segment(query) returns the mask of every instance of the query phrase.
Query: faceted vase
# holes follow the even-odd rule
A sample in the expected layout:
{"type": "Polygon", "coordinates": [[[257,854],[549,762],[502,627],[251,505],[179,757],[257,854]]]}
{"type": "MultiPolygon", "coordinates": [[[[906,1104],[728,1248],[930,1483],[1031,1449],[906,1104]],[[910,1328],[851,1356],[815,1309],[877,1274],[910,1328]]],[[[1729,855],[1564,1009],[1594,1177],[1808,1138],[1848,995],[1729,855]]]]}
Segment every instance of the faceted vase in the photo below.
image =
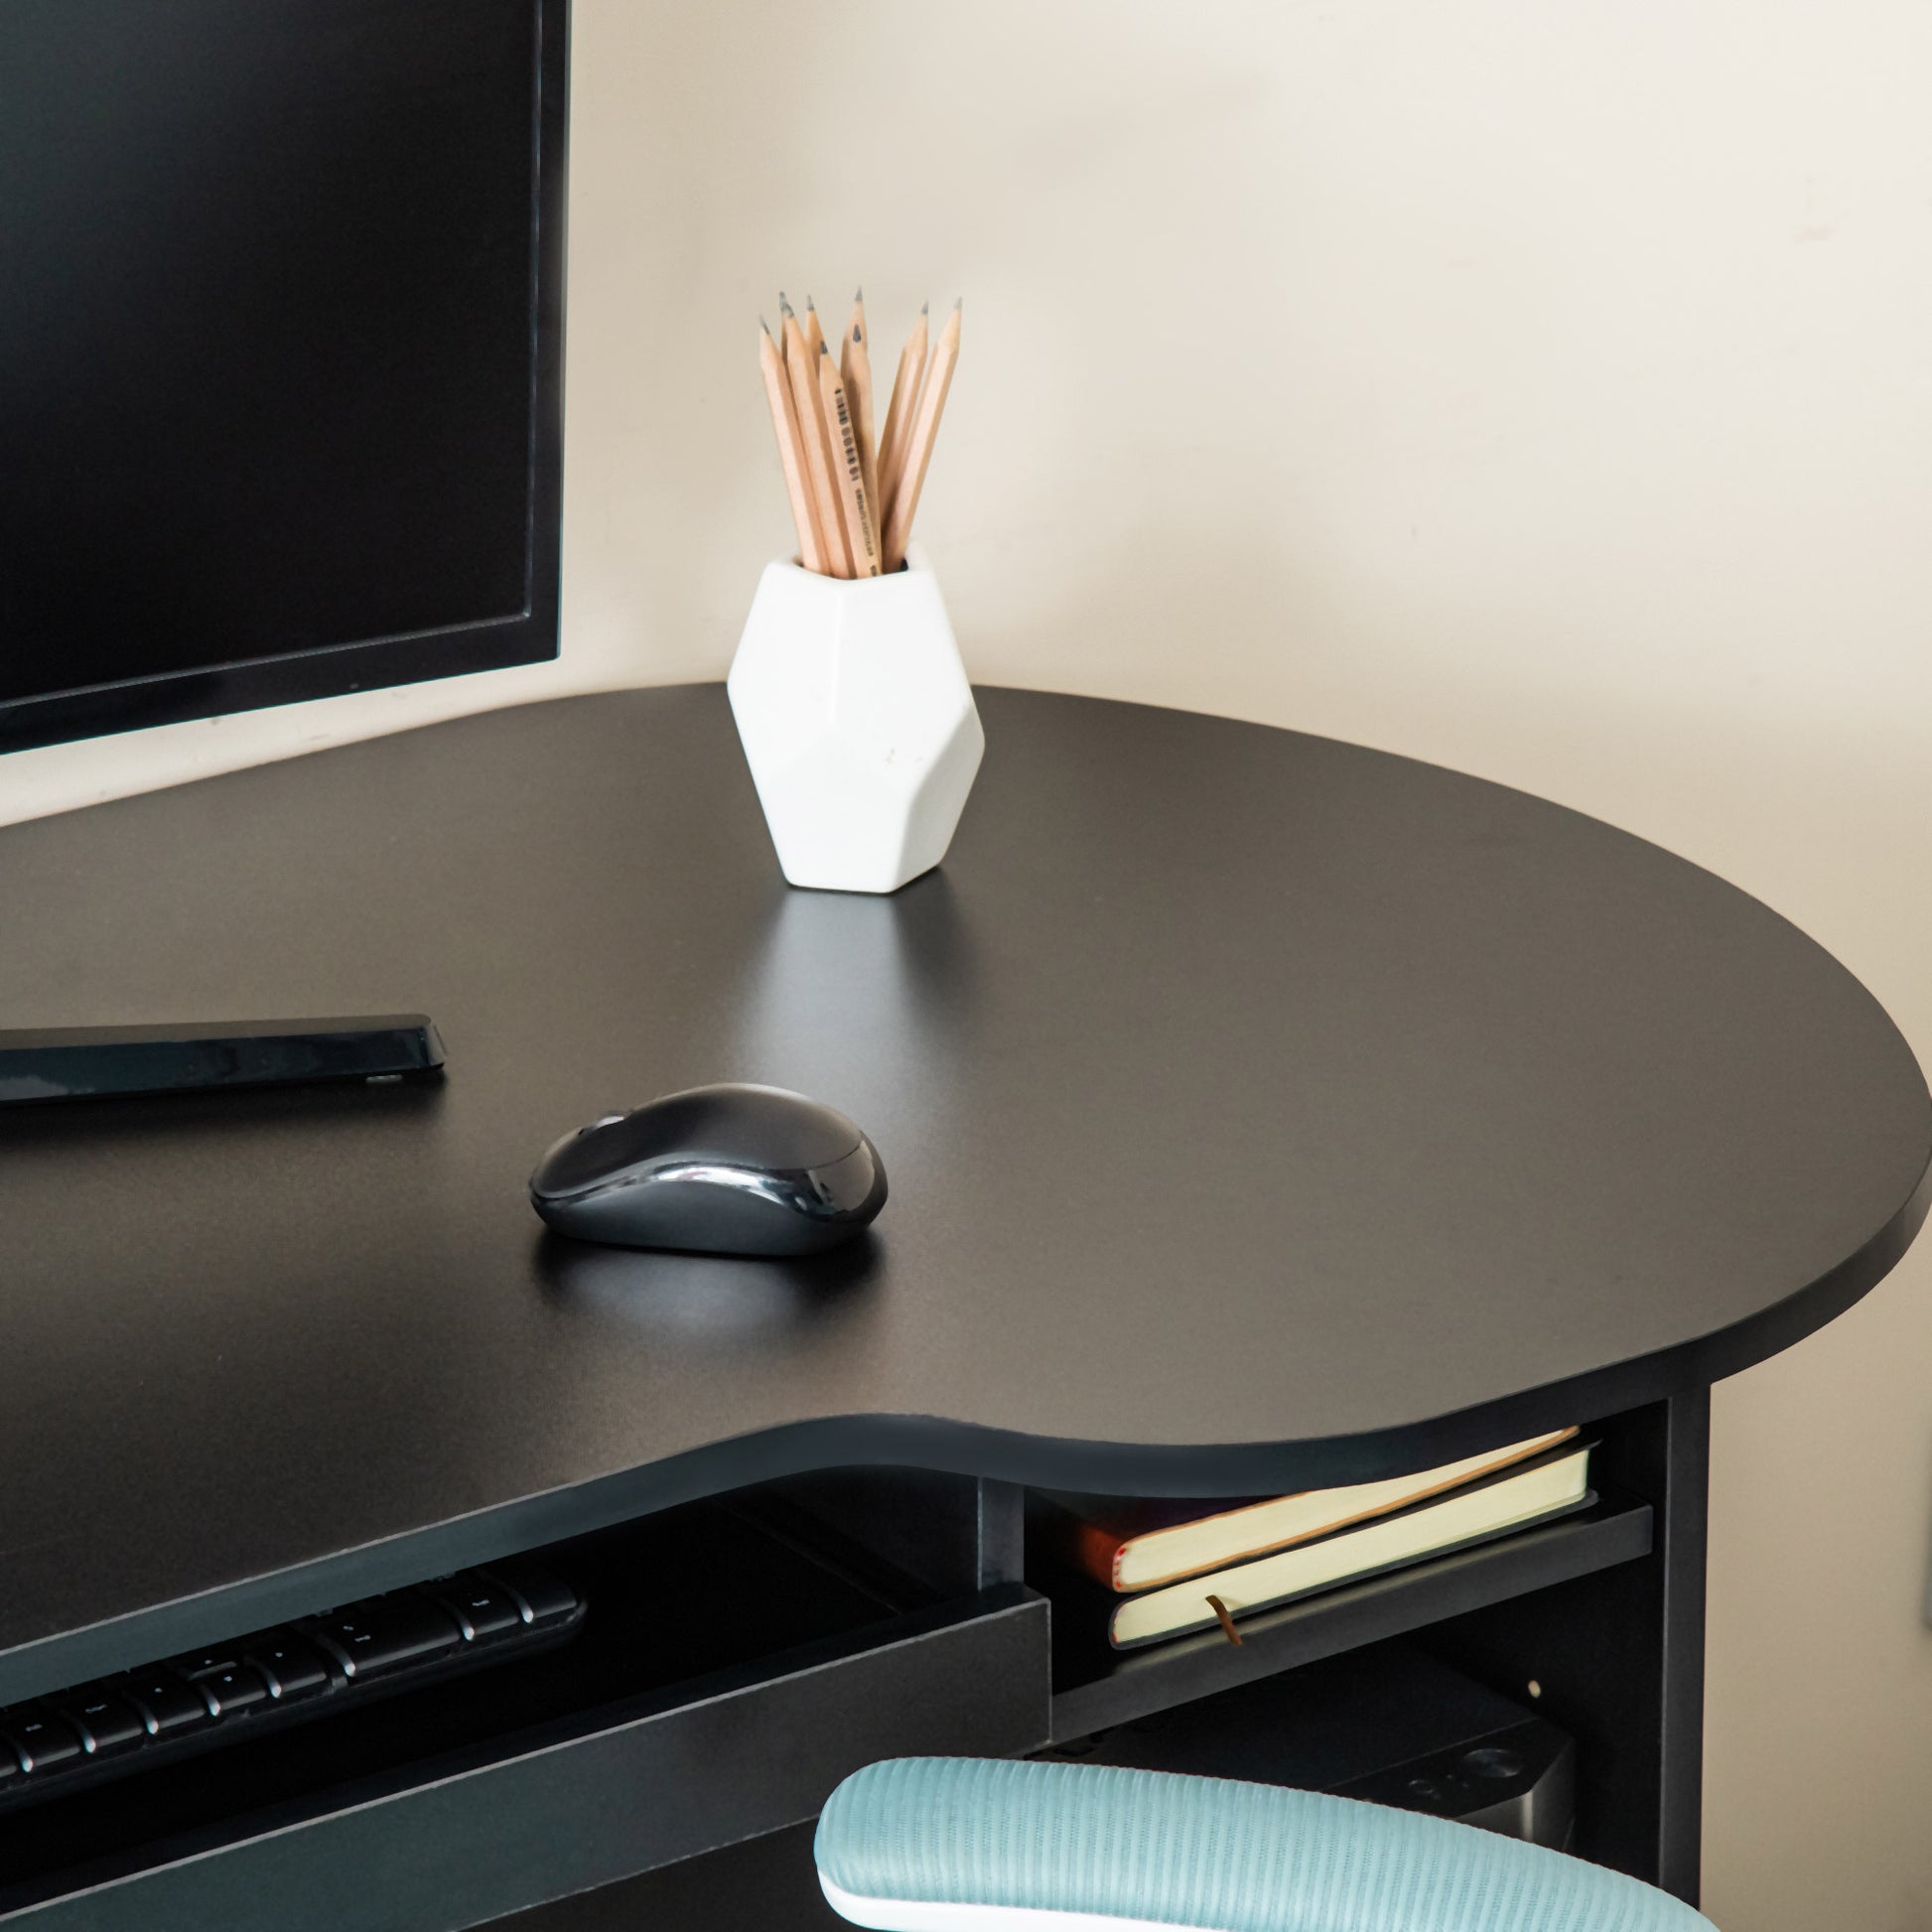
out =
{"type": "Polygon", "coordinates": [[[793,887],[889,894],[938,864],[945,854],[981,761],[984,736],[935,580],[916,550],[904,570],[876,578],[843,580],[810,573],[794,563],[773,561],[763,571],[727,682],[733,713],[783,875],[793,887]]]}

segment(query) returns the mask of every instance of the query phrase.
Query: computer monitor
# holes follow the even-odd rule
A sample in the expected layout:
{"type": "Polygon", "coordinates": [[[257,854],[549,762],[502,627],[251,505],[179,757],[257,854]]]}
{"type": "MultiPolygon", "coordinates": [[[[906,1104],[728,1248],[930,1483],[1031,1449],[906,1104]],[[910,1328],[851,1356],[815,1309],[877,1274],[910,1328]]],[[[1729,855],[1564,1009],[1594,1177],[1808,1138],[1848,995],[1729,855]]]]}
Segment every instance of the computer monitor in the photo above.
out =
{"type": "Polygon", "coordinates": [[[0,0],[0,751],[536,660],[557,654],[567,0],[0,0]]]}

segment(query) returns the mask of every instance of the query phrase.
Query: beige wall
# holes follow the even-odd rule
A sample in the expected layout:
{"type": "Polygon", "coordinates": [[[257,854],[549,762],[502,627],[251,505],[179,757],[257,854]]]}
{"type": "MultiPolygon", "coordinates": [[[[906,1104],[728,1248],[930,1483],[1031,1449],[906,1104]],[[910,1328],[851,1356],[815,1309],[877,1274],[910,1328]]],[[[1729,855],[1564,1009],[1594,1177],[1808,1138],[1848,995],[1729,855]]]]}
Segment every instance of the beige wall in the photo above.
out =
{"type": "MultiPolygon", "coordinates": [[[[1125,695],[1278,721],[1410,752],[1554,795],[1701,859],[1812,929],[1874,988],[1924,1053],[1932,1048],[1932,12],[1911,0],[1569,0],[1556,7],[1469,0],[786,5],[578,0],[564,659],[561,664],[0,760],[0,817],[15,817],[471,707],[589,686],[718,675],[761,561],[788,541],[752,349],[777,284],[838,309],[863,277],[881,342],[896,343],[919,298],[968,293],[964,360],[921,522],[974,673],[984,679],[1125,695]]],[[[1932,1638],[1918,1620],[1932,1507],[1932,1245],[1835,1328],[1717,1394],[1712,1566],[1708,1903],[1725,1932],[1932,1929],[1932,1638]]]]}

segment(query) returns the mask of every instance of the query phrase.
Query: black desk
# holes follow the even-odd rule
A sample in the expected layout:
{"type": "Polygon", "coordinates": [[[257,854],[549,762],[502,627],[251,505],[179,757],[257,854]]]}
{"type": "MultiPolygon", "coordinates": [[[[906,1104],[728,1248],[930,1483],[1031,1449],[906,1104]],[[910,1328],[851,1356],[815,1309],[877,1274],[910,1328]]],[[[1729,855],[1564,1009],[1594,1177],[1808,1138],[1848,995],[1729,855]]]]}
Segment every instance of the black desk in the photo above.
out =
{"type": "MultiPolygon", "coordinates": [[[[777,874],[719,689],[695,687],[555,702],[380,740],[0,832],[0,1011],[10,1025],[428,1010],[450,1045],[443,1086],[162,1100],[0,1116],[5,1344],[0,1350],[0,1704],[429,1575],[769,1482],[935,1592],[800,1669],[908,1672],[897,1727],[882,1719],[851,1748],[1020,1749],[1402,1627],[1441,1630],[1492,1672],[1539,1672],[1583,1738],[1595,1854],[1695,1891],[1707,1386],[1829,1320],[1885,1274],[1924,1217],[1932,1113],[1917,1065],[1881,1010],[1831,958],[1763,905],[1660,850],[1549,803],[1404,759],[1233,722],[1064,697],[984,692],[987,763],[947,866],[888,900],[788,893],[777,874]],[[1020,1484],[1230,1494],[1385,1475],[1574,1420],[1596,1424],[1601,1507],[1589,1518],[1266,1618],[1242,1652],[1197,1640],[1111,1667],[1061,1665],[1049,1717],[1043,1607],[1020,1581],[1020,1484]],[[747,1264],[575,1249],[544,1234],[522,1193],[534,1158],[558,1132],[658,1091],[735,1076],[810,1090],[864,1122],[886,1154],[893,1199],[868,1245],[807,1264],[747,1264]]],[[[389,1825],[421,1853],[407,1883],[481,1916],[807,1814],[837,1756],[807,1765],[756,1816],[711,1790],[682,1836],[626,1837],[625,1807],[470,1889],[464,1831],[506,1766],[476,1745],[434,1797],[391,1767],[339,1797],[286,1802],[272,1846],[249,1822],[122,1861],[123,1883],[43,1910],[47,1925],[218,1923],[224,1884],[315,1886],[302,1862],[364,1858],[389,1825]]],[[[348,1896],[249,1924],[370,1926],[348,1896]]],[[[611,1734],[578,1721],[519,1802],[611,1734]]],[[[775,1677],[736,1663],[754,1725],[808,1721],[756,1703],[775,1677]]]]}

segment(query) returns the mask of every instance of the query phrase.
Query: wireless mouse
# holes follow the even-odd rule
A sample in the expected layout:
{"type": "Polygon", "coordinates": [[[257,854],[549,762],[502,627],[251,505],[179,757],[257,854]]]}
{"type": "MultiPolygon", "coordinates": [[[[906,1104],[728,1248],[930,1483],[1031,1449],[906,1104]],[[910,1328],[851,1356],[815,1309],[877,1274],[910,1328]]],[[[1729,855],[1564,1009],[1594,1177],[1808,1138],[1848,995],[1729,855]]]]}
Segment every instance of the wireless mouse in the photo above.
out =
{"type": "Polygon", "coordinates": [[[533,1207],[549,1225],[565,1235],[614,1245],[760,1256],[801,1255],[831,1248],[855,1236],[873,1221],[887,1198],[887,1177],[879,1154],[865,1134],[846,1115],[797,1093],[765,1086],[725,1082],[672,1094],[625,1113],[610,1115],[560,1140],[544,1155],[529,1182],[533,1207]]]}

